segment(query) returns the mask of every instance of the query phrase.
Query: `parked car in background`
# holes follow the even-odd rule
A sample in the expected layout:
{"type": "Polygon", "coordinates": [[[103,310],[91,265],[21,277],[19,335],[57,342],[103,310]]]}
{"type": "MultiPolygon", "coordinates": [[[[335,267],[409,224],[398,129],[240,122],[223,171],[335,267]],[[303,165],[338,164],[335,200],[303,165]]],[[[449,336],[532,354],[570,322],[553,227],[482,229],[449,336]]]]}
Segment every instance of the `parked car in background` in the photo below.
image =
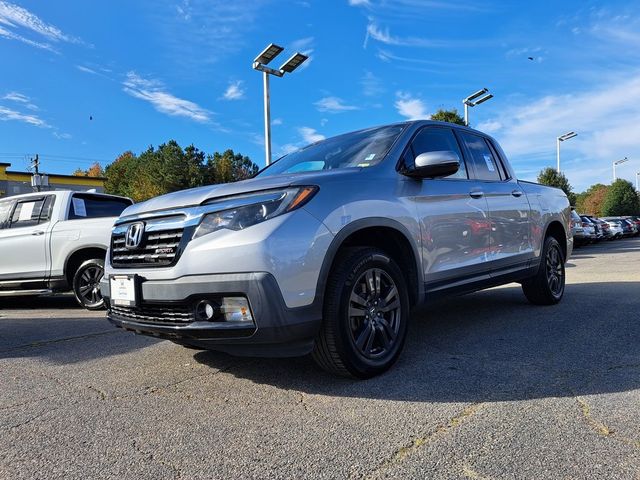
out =
{"type": "Polygon", "coordinates": [[[87,192],[49,191],[10,197],[0,200],[0,296],[39,295],[55,292],[73,291],[79,304],[88,309],[101,309],[104,303],[98,286],[103,274],[105,254],[109,244],[111,229],[115,220],[125,208],[129,207],[133,202],[127,198],[87,192]]]}
{"type": "Polygon", "coordinates": [[[622,224],[623,223],[619,220],[612,219],[606,218],[608,219],[604,219],[608,224],[609,225],[612,236],[615,239],[622,238],[624,234],[624,230],[622,224]]]}
{"type": "Polygon", "coordinates": [[[592,215],[584,215],[584,217],[588,218],[592,224],[594,224],[596,231],[597,236],[599,240],[605,239],[609,239],[611,235],[608,224],[604,221],[592,215]]]}
{"type": "Polygon", "coordinates": [[[625,220],[631,224],[633,228],[635,233],[634,236],[636,236],[640,235],[640,221],[639,217],[638,217],[628,216],[630,217],[625,217],[625,220]]]}
{"type": "Polygon", "coordinates": [[[434,121],[414,121],[368,129],[322,140],[275,161],[251,179],[231,184],[207,186],[158,197],[125,210],[114,226],[102,287],[108,306],[108,318],[115,325],[137,333],[170,339],[186,346],[223,351],[239,355],[294,356],[312,353],[318,365],[335,374],[365,378],[384,372],[397,360],[406,338],[411,308],[425,301],[520,281],[525,295],[533,304],[556,305],[564,295],[565,263],[572,251],[569,201],[562,190],[517,179],[500,146],[493,138],[470,128],[434,121]]]}
{"type": "Polygon", "coordinates": [[[588,217],[584,216],[580,216],[582,225],[586,238],[588,239],[588,243],[594,243],[598,241],[598,236],[596,230],[596,226],[588,217]]]}
{"type": "Polygon", "coordinates": [[[572,206],[571,211],[571,219],[570,224],[574,241],[574,247],[578,247],[586,244],[590,242],[590,238],[586,234],[584,229],[582,226],[582,219],[578,214],[572,206]]]}

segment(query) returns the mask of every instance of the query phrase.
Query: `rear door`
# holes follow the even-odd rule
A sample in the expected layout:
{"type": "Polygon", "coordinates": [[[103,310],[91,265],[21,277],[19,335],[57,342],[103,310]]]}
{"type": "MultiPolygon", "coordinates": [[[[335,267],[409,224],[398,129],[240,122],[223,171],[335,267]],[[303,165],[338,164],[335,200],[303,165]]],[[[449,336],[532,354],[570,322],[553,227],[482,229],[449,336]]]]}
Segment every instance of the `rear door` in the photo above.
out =
{"type": "Polygon", "coordinates": [[[457,134],[464,147],[473,174],[486,198],[491,226],[491,238],[488,259],[493,274],[509,273],[527,267],[534,255],[531,230],[530,207],[527,197],[515,178],[510,178],[509,173],[493,144],[486,137],[458,129],[457,134]]]}
{"type": "Polygon", "coordinates": [[[31,197],[16,200],[11,209],[8,218],[4,223],[4,227],[0,232],[0,250],[2,257],[0,264],[0,280],[23,280],[44,281],[48,275],[49,264],[47,244],[53,203],[55,198],[52,194],[43,196],[31,197]]]}
{"type": "Polygon", "coordinates": [[[422,239],[422,255],[424,276],[427,282],[427,290],[436,291],[457,284],[463,284],[474,279],[487,271],[484,264],[490,243],[490,227],[486,202],[475,181],[469,179],[465,162],[458,142],[451,128],[438,126],[426,126],[418,132],[405,152],[403,160],[406,166],[412,166],[415,157],[423,153],[435,151],[452,151],[459,155],[461,163],[460,171],[446,178],[422,179],[418,195],[414,198],[420,223],[422,239]]]}

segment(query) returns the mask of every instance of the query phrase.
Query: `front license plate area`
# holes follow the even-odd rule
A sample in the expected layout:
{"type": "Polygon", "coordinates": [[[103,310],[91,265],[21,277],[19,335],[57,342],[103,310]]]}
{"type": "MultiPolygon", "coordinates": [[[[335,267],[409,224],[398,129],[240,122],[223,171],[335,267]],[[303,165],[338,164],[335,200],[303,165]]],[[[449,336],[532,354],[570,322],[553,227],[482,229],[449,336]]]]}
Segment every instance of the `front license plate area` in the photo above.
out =
{"type": "Polygon", "coordinates": [[[131,306],[137,306],[136,283],[136,275],[119,275],[117,276],[112,276],[110,280],[110,287],[111,301],[114,305],[131,306]]]}

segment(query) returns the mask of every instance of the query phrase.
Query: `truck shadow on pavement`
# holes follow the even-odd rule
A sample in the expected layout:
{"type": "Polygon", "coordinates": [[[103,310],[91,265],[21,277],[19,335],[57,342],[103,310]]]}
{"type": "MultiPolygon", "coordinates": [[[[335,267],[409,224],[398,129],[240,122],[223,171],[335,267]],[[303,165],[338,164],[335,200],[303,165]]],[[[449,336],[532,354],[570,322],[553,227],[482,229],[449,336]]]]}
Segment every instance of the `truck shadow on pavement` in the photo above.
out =
{"type": "Polygon", "coordinates": [[[242,379],[311,394],[423,402],[475,402],[520,400],[629,391],[640,388],[640,282],[567,284],[564,300],[557,306],[543,307],[528,304],[519,286],[511,285],[481,292],[432,305],[414,313],[404,352],[395,367],[382,376],[364,381],[336,378],[319,370],[309,358],[279,359],[258,359],[236,358],[220,353],[204,351],[195,354],[195,360],[242,379]]]}
{"type": "Polygon", "coordinates": [[[134,336],[118,329],[108,322],[104,311],[90,312],[80,308],[73,297],[68,295],[46,297],[34,297],[0,298],[0,359],[11,358],[41,357],[58,364],[75,363],[130,352],[158,342],[159,340],[147,337],[134,336]],[[122,339],[112,340],[119,335],[122,339]]]}

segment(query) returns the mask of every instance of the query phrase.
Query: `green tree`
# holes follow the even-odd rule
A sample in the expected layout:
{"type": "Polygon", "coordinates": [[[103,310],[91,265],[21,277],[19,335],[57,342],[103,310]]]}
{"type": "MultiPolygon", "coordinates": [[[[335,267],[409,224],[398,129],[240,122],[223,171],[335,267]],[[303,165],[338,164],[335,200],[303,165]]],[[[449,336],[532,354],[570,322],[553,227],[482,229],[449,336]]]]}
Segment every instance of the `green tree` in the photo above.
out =
{"type": "Polygon", "coordinates": [[[131,187],[133,178],[137,175],[138,159],[136,155],[130,151],[126,151],[116,158],[113,163],[109,164],[105,169],[105,191],[108,193],[134,198],[134,193],[131,187]]]}
{"type": "Polygon", "coordinates": [[[604,216],[635,215],[640,214],[640,200],[631,182],[623,179],[619,179],[612,183],[608,190],[604,199],[602,210],[604,216]]]}
{"type": "Polygon", "coordinates": [[[603,216],[603,205],[605,197],[610,186],[598,183],[591,186],[584,192],[576,196],[576,207],[579,213],[590,214],[597,216],[603,216]]]}
{"type": "Polygon", "coordinates": [[[74,176],[97,177],[104,177],[104,171],[101,165],[97,162],[94,162],[86,171],[80,168],[76,169],[73,173],[74,176]]]}
{"type": "Polygon", "coordinates": [[[104,174],[106,178],[105,187],[106,192],[130,197],[137,202],[170,192],[216,183],[231,182],[250,177],[258,171],[258,167],[247,157],[229,150],[222,154],[216,153],[209,155],[192,145],[183,149],[176,141],[172,140],[155,148],[151,146],[138,155],[129,151],[122,154],[112,163],[106,167],[104,174]]]}
{"type": "Polygon", "coordinates": [[[207,171],[206,178],[209,183],[224,183],[233,182],[249,178],[256,174],[260,168],[247,157],[240,154],[235,154],[230,148],[221,154],[217,152],[207,158],[207,171]]]}
{"type": "Polygon", "coordinates": [[[465,125],[464,118],[459,115],[457,109],[446,110],[444,109],[440,109],[433,114],[432,114],[430,118],[431,120],[440,121],[461,125],[465,125]]]}
{"type": "Polygon", "coordinates": [[[567,196],[571,205],[575,205],[576,199],[576,195],[573,193],[572,188],[566,177],[563,173],[558,173],[555,169],[548,167],[540,171],[537,178],[538,183],[558,188],[563,190],[567,196]]]}

